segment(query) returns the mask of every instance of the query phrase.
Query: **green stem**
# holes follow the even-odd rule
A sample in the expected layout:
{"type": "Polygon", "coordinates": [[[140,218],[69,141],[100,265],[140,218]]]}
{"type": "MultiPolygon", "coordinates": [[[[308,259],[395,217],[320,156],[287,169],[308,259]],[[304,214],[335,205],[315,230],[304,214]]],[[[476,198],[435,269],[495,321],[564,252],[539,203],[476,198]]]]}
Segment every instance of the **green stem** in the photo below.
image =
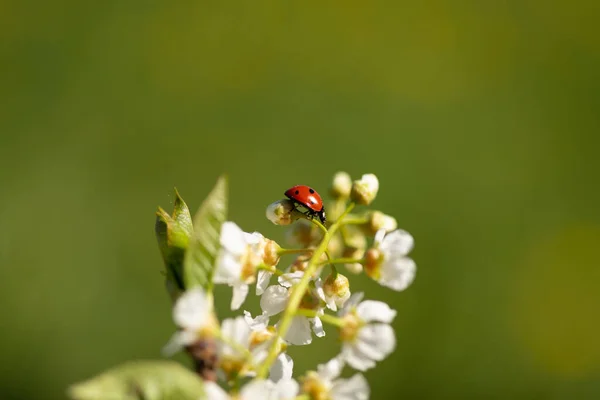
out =
{"type": "MultiPolygon", "coordinates": [[[[328,232],[328,231],[326,227],[319,221],[317,219],[309,217],[306,218],[315,225],[317,225],[326,236],[328,232]]],[[[345,215],[344,213],[343,215],[345,215]]],[[[337,225],[337,222],[336,223],[337,225]]]]}
{"type": "Polygon", "coordinates": [[[276,336],[272,341],[268,354],[257,373],[257,379],[265,379],[270,368],[278,354],[278,347],[279,339],[283,338],[287,334],[293,318],[308,287],[311,278],[319,266],[318,260],[325,252],[332,236],[338,230],[343,219],[354,207],[354,203],[350,203],[344,212],[336,222],[330,227],[329,231],[319,222],[313,219],[312,222],[320,227],[324,230],[324,238],[315,250],[310,260],[303,276],[299,283],[293,289],[283,316],[280,321],[276,336]]]}
{"type": "Polygon", "coordinates": [[[319,317],[322,321],[335,326],[340,327],[340,328],[344,326],[344,322],[341,318],[328,314],[324,314],[319,316],[319,317]]]}
{"type": "Polygon", "coordinates": [[[359,225],[367,223],[369,220],[368,218],[364,217],[352,217],[354,218],[349,218],[344,221],[343,224],[344,225],[359,225]]]}
{"type": "Polygon", "coordinates": [[[318,315],[316,311],[312,310],[302,309],[296,310],[296,315],[301,315],[306,317],[311,318],[319,317],[322,321],[335,326],[340,327],[344,326],[344,321],[340,318],[333,315],[327,314],[318,315]]]}
{"type": "Polygon", "coordinates": [[[283,272],[277,269],[276,267],[272,266],[264,265],[264,264],[257,267],[258,270],[264,270],[272,273],[277,276],[279,276],[283,275],[283,272]]]}
{"type": "Polygon", "coordinates": [[[332,262],[331,264],[332,257],[330,255],[328,250],[325,250],[325,254],[327,257],[327,262],[323,263],[324,264],[329,263],[331,267],[332,271],[332,273],[336,274],[337,277],[337,271],[335,266],[332,262]]]}
{"type": "Polygon", "coordinates": [[[304,316],[309,318],[313,318],[317,316],[317,312],[315,310],[305,309],[299,309],[297,310],[296,311],[296,315],[299,315],[304,316]]]}
{"type": "Polygon", "coordinates": [[[321,265],[328,264],[349,264],[358,263],[362,264],[364,261],[363,259],[349,258],[336,258],[338,259],[333,259],[325,261],[322,262],[321,265]]]}
{"type": "Polygon", "coordinates": [[[304,253],[311,252],[315,249],[310,248],[294,249],[288,249],[280,248],[277,252],[278,255],[293,254],[304,253]]]}

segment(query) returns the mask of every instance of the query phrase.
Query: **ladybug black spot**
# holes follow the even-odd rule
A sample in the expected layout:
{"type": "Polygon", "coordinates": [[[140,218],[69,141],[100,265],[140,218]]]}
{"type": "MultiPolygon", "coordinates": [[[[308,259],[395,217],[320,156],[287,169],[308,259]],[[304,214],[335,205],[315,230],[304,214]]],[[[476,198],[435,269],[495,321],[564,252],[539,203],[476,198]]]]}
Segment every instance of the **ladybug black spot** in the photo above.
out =
{"type": "Polygon", "coordinates": [[[310,187],[309,191],[312,195],[313,194],[316,192],[311,188],[310,187]]]}
{"type": "Polygon", "coordinates": [[[299,191],[297,189],[295,192],[295,195],[299,195],[299,191]]]}

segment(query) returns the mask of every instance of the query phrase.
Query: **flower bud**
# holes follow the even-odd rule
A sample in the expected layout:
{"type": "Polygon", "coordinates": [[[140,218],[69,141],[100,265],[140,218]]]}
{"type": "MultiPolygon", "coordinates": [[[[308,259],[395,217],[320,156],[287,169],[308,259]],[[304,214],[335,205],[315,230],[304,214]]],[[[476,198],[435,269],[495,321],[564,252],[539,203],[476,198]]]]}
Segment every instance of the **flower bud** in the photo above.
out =
{"type": "Polygon", "coordinates": [[[299,255],[294,261],[291,265],[290,268],[290,272],[305,271],[308,265],[311,256],[309,255],[299,255]]]}
{"type": "Polygon", "coordinates": [[[347,277],[339,273],[331,273],[326,279],[323,285],[323,288],[326,298],[331,298],[335,304],[338,308],[343,306],[346,301],[350,296],[349,281],[347,277]]]}
{"type": "Polygon", "coordinates": [[[351,199],[355,202],[362,205],[369,205],[375,198],[377,194],[379,187],[379,182],[377,178],[374,174],[364,174],[360,180],[354,181],[352,186],[351,193],[351,199]]]}
{"type": "Polygon", "coordinates": [[[365,262],[364,266],[365,272],[368,276],[375,280],[378,280],[380,276],[380,266],[382,262],[383,258],[383,254],[380,249],[375,247],[371,247],[373,248],[368,249],[365,255],[365,262]]]}
{"type": "Polygon", "coordinates": [[[349,174],[345,172],[337,172],[334,176],[332,185],[331,190],[331,195],[336,199],[340,198],[345,199],[349,197],[351,192],[352,186],[352,182],[351,178],[349,174]]]}
{"type": "MultiPolygon", "coordinates": [[[[365,252],[363,248],[346,247],[343,252],[343,257],[345,258],[362,259],[365,252]]],[[[358,263],[354,263],[350,264],[344,264],[345,268],[350,272],[354,274],[359,274],[363,268],[362,264],[358,263]]]]}
{"type": "Polygon", "coordinates": [[[193,232],[192,222],[192,218],[187,205],[175,189],[175,196],[174,209],[171,216],[166,211],[159,207],[156,214],[155,231],[156,236],[166,269],[167,289],[172,297],[176,297],[179,290],[184,290],[183,275],[183,262],[185,252],[189,245],[190,238],[193,232]]]}
{"type": "Polygon", "coordinates": [[[283,199],[275,202],[269,205],[266,210],[266,215],[268,219],[272,222],[277,225],[289,225],[295,220],[292,216],[292,211],[295,209],[294,204],[291,200],[287,199],[283,199]]]}
{"type": "Polygon", "coordinates": [[[364,226],[368,233],[374,236],[378,231],[383,229],[386,232],[390,232],[398,228],[397,222],[395,218],[382,212],[378,211],[374,211],[368,214],[368,222],[364,226]]]}
{"type": "Polygon", "coordinates": [[[263,261],[266,265],[271,266],[276,266],[280,259],[279,251],[281,248],[274,240],[268,239],[264,239],[263,257],[263,261]]]}

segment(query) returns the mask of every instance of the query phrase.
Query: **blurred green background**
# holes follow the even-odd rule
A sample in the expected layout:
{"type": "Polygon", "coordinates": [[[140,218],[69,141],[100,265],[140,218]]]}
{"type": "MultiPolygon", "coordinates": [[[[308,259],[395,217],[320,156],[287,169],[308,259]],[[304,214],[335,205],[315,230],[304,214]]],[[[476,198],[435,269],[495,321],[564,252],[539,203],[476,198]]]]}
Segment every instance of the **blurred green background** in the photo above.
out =
{"type": "MultiPolygon", "coordinates": [[[[353,287],[396,307],[397,351],[368,374],[374,399],[393,395],[404,398],[591,399],[600,397],[600,208],[600,26],[598,1],[336,1],[302,5],[273,1],[233,2],[108,0],[104,2],[0,0],[0,247],[1,285],[0,399],[64,398],[66,386],[129,359],[156,358],[173,329],[153,228],[156,206],[171,209],[174,185],[195,210],[223,171],[231,176],[231,217],[242,227],[283,241],[284,231],[264,218],[265,205],[280,198],[285,188],[302,182],[325,192],[335,171],[346,170],[355,177],[371,171],[379,176],[382,189],[374,207],[393,215],[416,239],[417,280],[405,293],[381,289],[364,277],[353,278],[353,287]]],[[[337,353],[336,336],[332,334],[309,347],[292,349],[297,374],[337,353]]],[[[223,306],[229,303],[230,289],[219,291],[223,306]]]]}

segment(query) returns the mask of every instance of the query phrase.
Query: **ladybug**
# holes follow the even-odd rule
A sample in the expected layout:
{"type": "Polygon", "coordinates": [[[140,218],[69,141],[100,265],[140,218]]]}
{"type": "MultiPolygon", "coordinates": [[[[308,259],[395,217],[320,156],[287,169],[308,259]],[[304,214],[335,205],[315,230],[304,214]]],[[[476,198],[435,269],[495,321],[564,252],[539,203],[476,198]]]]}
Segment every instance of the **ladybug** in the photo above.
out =
{"type": "Polygon", "coordinates": [[[318,216],[321,222],[325,223],[326,220],[325,211],[321,197],[315,190],[305,185],[296,185],[289,189],[283,194],[294,202],[304,207],[308,210],[306,214],[312,217],[318,216]]]}

